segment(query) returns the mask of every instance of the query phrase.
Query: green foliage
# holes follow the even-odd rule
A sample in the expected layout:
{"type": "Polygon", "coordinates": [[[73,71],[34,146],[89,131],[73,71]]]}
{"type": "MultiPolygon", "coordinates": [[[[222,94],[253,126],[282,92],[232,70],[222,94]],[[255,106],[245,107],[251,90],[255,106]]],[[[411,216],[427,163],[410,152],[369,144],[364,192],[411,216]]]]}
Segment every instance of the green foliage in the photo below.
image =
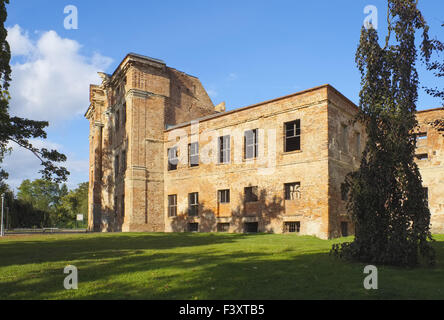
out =
{"type": "MultiPolygon", "coordinates": [[[[36,148],[29,140],[33,138],[46,139],[47,135],[44,129],[50,124],[45,121],[37,121],[16,117],[11,117],[8,110],[10,97],[8,91],[11,79],[10,59],[11,59],[10,47],[6,39],[7,35],[7,31],[4,25],[7,18],[6,4],[9,4],[9,0],[0,0],[0,162],[2,162],[5,156],[11,149],[8,144],[12,142],[32,152],[41,162],[42,168],[40,171],[44,179],[59,182],[65,181],[69,173],[65,167],[56,165],[57,163],[66,161],[66,156],[54,150],[50,150],[43,148],[36,148]]],[[[6,171],[0,168],[0,184],[9,176],[6,171]]]]}
{"type": "Polygon", "coordinates": [[[81,183],[78,188],[69,191],[65,184],[60,185],[51,181],[40,179],[32,181],[28,180],[24,180],[18,189],[17,200],[12,197],[5,202],[10,206],[11,212],[9,225],[11,228],[56,227],[70,228],[76,225],[75,220],[77,214],[83,214],[87,217],[88,199],[88,183],[81,183]]]}
{"type": "Polygon", "coordinates": [[[350,173],[342,186],[342,191],[347,197],[347,208],[355,226],[355,238],[353,242],[333,245],[332,253],[340,257],[364,262],[408,266],[418,265],[421,257],[431,264],[435,263],[435,254],[429,242],[432,238],[430,232],[430,214],[423,189],[419,170],[414,160],[416,145],[416,138],[412,133],[417,124],[415,115],[419,81],[415,65],[418,56],[415,40],[416,31],[422,31],[421,55],[426,59],[430,56],[433,50],[428,37],[428,27],[416,5],[415,0],[388,0],[389,22],[388,35],[384,49],[379,45],[377,32],[373,29],[362,29],[360,43],[356,56],[356,61],[361,74],[360,111],[357,117],[365,126],[368,137],[360,167],[357,171],[350,173]],[[392,34],[396,35],[396,40],[390,43],[392,34]]]}

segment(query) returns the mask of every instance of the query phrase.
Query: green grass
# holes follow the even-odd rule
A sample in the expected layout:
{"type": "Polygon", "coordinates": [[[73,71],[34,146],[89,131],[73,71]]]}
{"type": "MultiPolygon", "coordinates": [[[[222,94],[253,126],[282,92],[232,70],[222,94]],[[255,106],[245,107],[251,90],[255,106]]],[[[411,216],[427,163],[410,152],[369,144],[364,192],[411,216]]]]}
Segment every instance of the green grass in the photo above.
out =
{"type": "Polygon", "coordinates": [[[327,241],[305,236],[264,234],[251,235],[239,234],[203,234],[195,233],[151,234],[142,233],[132,234],[121,233],[115,234],[49,235],[16,236],[0,239],[0,299],[415,299],[444,299],[444,235],[435,235],[438,264],[433,268],[423,267],[412,269],[403,269],[391,267],[379,267],[379,290],[369,290],[363,289],[364,264],[344,262],[328,255],[331,245],[345,239],[327,241]],[[79,271],[79,290],[65,290],[63,286],[64,277],[63,270],[66,265],[76,265],[79,271]]]}

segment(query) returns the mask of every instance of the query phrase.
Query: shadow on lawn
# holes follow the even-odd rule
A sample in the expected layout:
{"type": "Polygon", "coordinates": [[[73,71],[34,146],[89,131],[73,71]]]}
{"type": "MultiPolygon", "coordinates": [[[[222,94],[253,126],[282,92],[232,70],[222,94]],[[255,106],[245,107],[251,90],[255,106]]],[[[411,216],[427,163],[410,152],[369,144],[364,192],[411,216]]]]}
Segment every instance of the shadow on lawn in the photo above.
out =
{"type": "MultiPolygon", "coordinates": [[[[444,242],[434,243],[438,256],[438,265],[434,268],[403,269],[386,267],[379,267],[380,285],[378,290],[368,291],[363,288],[363,264],[345,262],[334,258],[323,252],[302,252],[297,249],[283,249],[278,252],[255,250],[250,247],[231,246],[227,253],[225,246],[211,246],[205,251],[193,252],[188,250],[180,251],[181,247],[228,243],[240,239],[236,236],[222,235],[201,237],[195,234],[177,237],[173,234],[165,235],[184,242],[175,245],[162,242],[163,236],[144,242],[145,234],[139,242],[125,242],[125,238],[107,239],[106,244],[98,244],[88,253],[83,246],[88,244],[85,238],[81,240],[71,260],[79,259],[79,291],[65,291],[62,286],[64,275],[59,267],[48,268],[42,273],[31,274],[25,278],[0,283],[0,297],[4,299],[13,294],[15,298],[28,298],[123,299],[129,298],[134,299],[363,299],[367,298],[400,299],[405,298],[444,299],[444,292],[441,288],[444,281],[443,261],[444,257],[444,242]],[[143,249],[156,249],[160,251],[143,252],[143,249]],[[95,252],[97,257],[90,257],[90,252],[95,252]],[[153,248],[153,240],[160,248],[153,248]],[[174,247],[179,249],[171,252],[174,247]]],[[[55,258],[51,261],[65,262],[55,258]]],[[[26,263],[31,263],[28,258],[26,263]]]]}
{"type": "Polygon", "coordinates": [[[0,267],[11,265],[37,263],[42,262],[67,261],[89,259],[96,260],[109,257],[114,257],[124,255],[132,255],[142,250],[165,250],[177,248],[220,244],[238,241],[248,235],[242,234],[209,234],[175,233],[137,234],[127,234],[119,233],[117,234],[92,234],[80,238],[68,236],[55,237],[47,240],[43,237],[36,240],[9,241],[5,243],[0,242],[0,267]],[[60,248],[65,248],[65,250],[60,250],[60,248]]]}

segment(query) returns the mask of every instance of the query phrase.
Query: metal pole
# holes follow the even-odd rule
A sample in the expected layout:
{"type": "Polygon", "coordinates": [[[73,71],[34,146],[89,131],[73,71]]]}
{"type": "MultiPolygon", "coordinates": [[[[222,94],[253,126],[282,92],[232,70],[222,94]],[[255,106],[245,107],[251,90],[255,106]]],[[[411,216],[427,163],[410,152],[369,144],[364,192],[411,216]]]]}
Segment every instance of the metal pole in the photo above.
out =
{"type": "Polygon", "coordinates": [[[0,234],[3,238],[4,234],[4,224],[3,222],[4,218],[3,220],[4,212],[4,194],[2,194],[1,197],[2,201],[1,218],[1,227],[0,234]]]}

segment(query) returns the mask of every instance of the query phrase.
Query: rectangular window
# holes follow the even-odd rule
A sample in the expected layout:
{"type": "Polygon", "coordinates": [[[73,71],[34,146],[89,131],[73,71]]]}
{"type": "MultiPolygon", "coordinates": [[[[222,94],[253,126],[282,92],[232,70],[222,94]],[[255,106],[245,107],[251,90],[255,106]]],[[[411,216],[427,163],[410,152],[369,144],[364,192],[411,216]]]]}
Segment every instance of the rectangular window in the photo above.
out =
{"type": "Polygon", "coordinates": [[[198,208],[199,204],[198,199],[198,193],[190,193],[189,196],[189,208],[188,212],[189,216],[198,216],[198,208]]]}
{"type": "Polygon", "coordinates": [[[114,171],[115,175],[115,178],[116,180],[119,174],[119,157],[120,156],[116,155],[114,163],[114,167],[115,173],[114,171]]]}
{"type": "Polygon", "coordinates": [[[230,190],[228,189],[224,190],[219,190],[218,193],[218,199],[219,203],[229,203],[230,201],[230,190]]]}
{"type": "Polygon", "coordinates": [[[173,217],[177,216],[177,195],[168,195],[168,215],[169,217],[173,217]]]}
{"type": "Polygon", "coordinates": [[[119,130],[120,120],[120,110],[117,110],[116,113],[115,126],[115,130],[117,131],[119,130]]]}
{"type": "Polygon", "coordinates": [[[168,171],[176,170],[177,168],[178,160],[178,156],[177,147],[172,147],[174,148],[169,148],[167,154],[168,152],[168,171]]]}
{"type": "Polygon", "coordinates": [[[300,199],[301,197],[300,186],[300,182],[293,182],[295,183],[290,183],[284,184],[285,194],[285,200],[291,200],[300,199]]]}
{"type": "Polygon", "coordinates": [[[199,146],[198,142],[195,142],[188,145],[188,151],[189,165],[190,167],[194,167],[199,166],[199,146]]]}
{"type": "Polygon", "coordinates": [[[118,214],[118,199],[115,195],[114,200],[114,212],[117,217],[118,214]]]}
{"type": "Polygon", "coordinates": [[[300,222],[298,221],[292,221],[290,222],[285,222],[284,227],[284,231],[287,233],[299,233],[300,231],[300,222]]]}
{"type": "Polygon", "coordinates": [[[230,224],[228,223],[218,223],[217,226],[217,231],[220,232],[229,232],[229,228],[230,224]]]}
{"type": "Polygon", "coordinates": [[[126,151],[122,151],[122,169],[123,173],[125,173],[127,164],[126,151]]]}
{"type": "Polygon", "coordinates": [[[296,151],[301,149],[301,133],[300,120],[296,120],[294,121],[285,123],[284,125],[285,129],[285,144],[284,148],[285,152],[296,151]]]}
{"type": "Polygon", "coordinates": [[[244,224],[244,232],[249,233],[257,233],[258,231],[258,222],[249,222],[244,224]]]}
{"type": "Polygon", "coordinates": [[[126,110],[127,110],[126,106],[126,102],[125,101],[123,105],[122,116],[122,121],[125,126],[126,122],[126,117],[127,119],[126,110]]]}
{"type": "Polygon", "coordinates": [[[188,232],[198,232],[198,223],[188,223],[188,232]]]}
{"type": "Polygon", "coordinates": [[[428,158],[428,154],[426,153],[424,154],[419,154],[415,155],[416,159],[421,160],[427,160],[428,158]]]}
{"type": "Polygon", "coordinates": [[[252,186],[254,187],[246,187],[244,188],[245,198],[245,202],[257,202],[258,200],[258,187],[256,186],[252,186]]]}
{"type": "Polygon", "coordinates": [[[356,149],[357,155],[361,155],[361,135],[360,133],[356,133],[356,149]]]}
{"type": "Polygon", "coordinates": [[[427,133],[425,132],[421,133],[416,134],[416,137],[418,141],[422,141],[427,140],[427,133]]]}
{"type": "Polygon", "coordinates": [[[231,151],[230,146],[230,136],[228,135],[224,136],[219,137],[219,163],[229,163],[230,161],[230,155],[231,151]]]}
{"type": "Polygon", "coordinates": [[[258,129],[253,129],[255,130],[249,130],[244,133],[244,158],[246,159],[250,159],[257,158],[258,154],[258,129]]]}
{"type": "Polygon", "coordinates": [[[123,194],[121,197],[121,216],[124,217],[125,215],[125,197],[123,194]]]}
{"type": "Polygon", "coordinates": [[[429,191],[427,187],[424,187],[423,190],[426,203],[427,207],[429,207],[429,191]]]}
{"type": "Polygon", "coordinates": [[[341,233],[342,237],[347,237],[348,235],[348,222],[341,222],[341,233]]]}

